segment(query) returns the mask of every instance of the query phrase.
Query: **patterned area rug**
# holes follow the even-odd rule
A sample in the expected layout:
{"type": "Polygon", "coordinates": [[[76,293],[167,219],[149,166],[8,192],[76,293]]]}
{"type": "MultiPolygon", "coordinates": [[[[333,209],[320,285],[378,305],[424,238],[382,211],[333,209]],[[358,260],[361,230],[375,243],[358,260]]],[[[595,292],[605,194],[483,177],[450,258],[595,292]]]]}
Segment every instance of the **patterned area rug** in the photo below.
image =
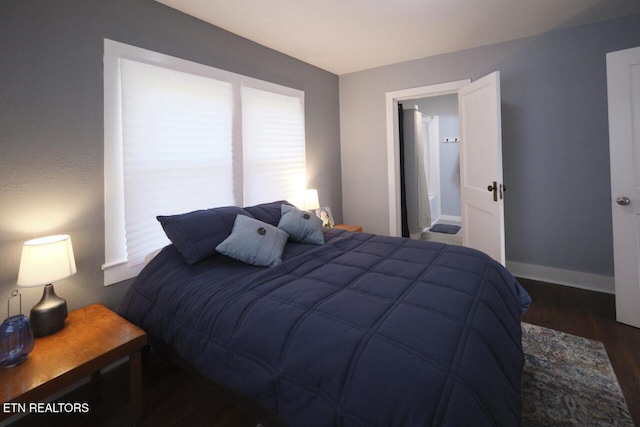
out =
{"type": "Polygon", "coordinates": [[[599,342],[522,322],[523,335],[522,342],[525,355],[525,363],[522,382],[524,403],[522,419],[522,426],[634,426],[620,387],[603,344],[599,342]]]}

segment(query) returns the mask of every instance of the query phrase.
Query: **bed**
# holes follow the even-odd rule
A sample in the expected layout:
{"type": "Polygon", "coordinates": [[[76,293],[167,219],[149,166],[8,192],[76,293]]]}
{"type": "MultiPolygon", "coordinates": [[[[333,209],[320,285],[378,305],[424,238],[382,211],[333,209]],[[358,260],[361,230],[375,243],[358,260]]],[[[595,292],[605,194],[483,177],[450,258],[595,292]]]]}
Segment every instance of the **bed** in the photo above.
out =
{"type": "MultiPolygon", "coordinates": [[[[284,202],[279,201],[246,208],[229,207],[159,218],[171,242],[141,272],[120,304],[119,313],[145,330],[152,339],[170,346],[184,360],[207,379],[253,400],[290,426],[519,426],[521,413],[521,376],[523,365],[520,318],[532,300],[508,271],[484,254],[468,248],[322,227],[311,226],[316,241],[301,238],[298,231],[288,233],[284,244],[274,243],[281,257],[254,265],[255,257],[242,261],[221,244],[237,234],[239,220],[250,221],[251,238],[240,234],[241,243],[262,239],[285,221],[284,202]]],[[[315,220],[294,207],[289,209],[305,224],[315,220]]]]}

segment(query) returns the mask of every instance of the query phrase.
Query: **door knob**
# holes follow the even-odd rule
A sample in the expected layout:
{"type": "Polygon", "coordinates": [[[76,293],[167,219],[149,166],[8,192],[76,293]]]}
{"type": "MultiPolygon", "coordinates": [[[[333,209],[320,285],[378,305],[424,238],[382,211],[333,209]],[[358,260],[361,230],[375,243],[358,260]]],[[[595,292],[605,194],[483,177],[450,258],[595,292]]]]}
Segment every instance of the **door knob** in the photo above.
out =
{"type": "Polygon", "coordinates": [[[617,197],[616,202],[616,203],[623,206],[628,205],[630,204],[630,200],[628,197],[624,196],[617,197]]]}
{"type": "Polygon", "coordinates": [[[497,192],[498,188],[497,187],[497,182],[493,180],[493,184],[488,186],[487,188],[489,192],[493,192],[493,198],[496,203],[498,199],[497,192]]]}

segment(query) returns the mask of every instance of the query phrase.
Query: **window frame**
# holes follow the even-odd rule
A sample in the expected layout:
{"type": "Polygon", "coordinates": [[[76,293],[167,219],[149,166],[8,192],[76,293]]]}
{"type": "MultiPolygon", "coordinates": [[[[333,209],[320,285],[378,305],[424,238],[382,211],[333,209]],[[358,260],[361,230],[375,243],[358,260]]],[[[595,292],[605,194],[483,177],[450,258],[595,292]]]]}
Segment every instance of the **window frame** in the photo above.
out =
{"type": "MultiPolygon", "coordinates": [[[[104,285],[108,286],[137,276],[145,264],[131,266],[127,260],[124,203],[125,194],[123,176],[123,152],[121,102],[120,59],[123,58],[231,83],[234,87],[234,117],[233,122],[234,150],[240,150],[239,155],[242,160],[242,122],[241,88],[244,86],[299,98],[303,109],[303,118],[305,108],[304,91],[272,83],[175,57],[104,38],[104,79],[104,174],[105,234],[105,263],[101,266],[104,273],[104,285]]],[[[243,201],[242,175],[242,161],[237,164],[234,160],[234,177],[236,177],[233,191],[237,201],[243,201]]]]}

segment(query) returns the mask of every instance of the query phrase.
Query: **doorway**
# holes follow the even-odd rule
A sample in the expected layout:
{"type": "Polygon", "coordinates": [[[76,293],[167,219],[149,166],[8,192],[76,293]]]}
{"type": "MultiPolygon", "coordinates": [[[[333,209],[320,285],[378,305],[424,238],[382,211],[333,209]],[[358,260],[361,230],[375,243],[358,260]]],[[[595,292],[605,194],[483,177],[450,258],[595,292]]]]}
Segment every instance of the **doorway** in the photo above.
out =
{"type": "Polygon", "coordinates": [[[386,93],[388,181],[390,236],[402,236],[400,152],[398,104],[404,100],[457,93],[459,106],[461,208],[462,227],[461,228],[463,245],[484,252],[499,262],[505,265],[504,192],[502,165],[502,156],[500,82],[500,73],[496,71],[474,81],[465,80],[390,92],[386,93]]]}
{"type": "Polygon", "coordinates": [[[441,224],[461,225],[461,202],[459,148],[458,98],[456,93],[444,95],[403,100],[401,104],[407,108],[415,108],[422,116],[422,135],[426,158],[425,162],[431,222],[430,226],[441,224]]]}
{"type": "Polygon", "coordinates": [[[440,84],[420,87],[390,92],[386,93],[387,125],[387,137],[389,200],[390,236],[401,236],[402,224],[401,219],[400,208],[401,204],[399,182],[400,184],[400,172],[399,163],[400,153],[398,137],[399,122],[398,119],[398,104],[406,102],[409,100],[422,99],[447,95],[457,95],[459,89],[469,84],[472,80],[462,80],[440,84]]]}

